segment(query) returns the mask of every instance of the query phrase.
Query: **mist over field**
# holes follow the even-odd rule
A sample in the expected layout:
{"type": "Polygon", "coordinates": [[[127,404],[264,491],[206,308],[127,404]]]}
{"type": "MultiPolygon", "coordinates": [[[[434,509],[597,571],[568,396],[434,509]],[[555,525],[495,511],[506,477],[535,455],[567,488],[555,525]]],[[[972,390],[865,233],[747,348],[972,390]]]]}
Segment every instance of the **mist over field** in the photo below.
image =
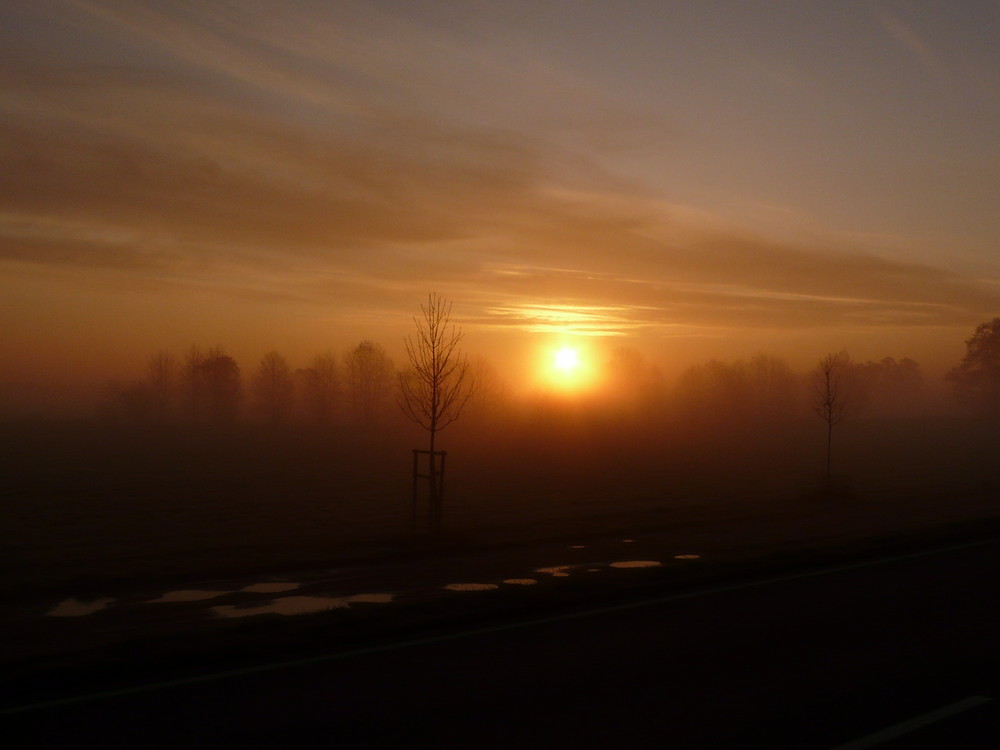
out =
{"type": "Polygon", "coordinates": [[[366,340],[343,352],[318,356],[297,368],[276,351],[242,367],[219,347],[153,355],[140,377],[109,383],[84,417],[7,420],[0,428],[5,464],[6,587],[91,585],[95,582],[317,565],[348,556],[403,548],[430,534],[454,543],[475,545],[600,533],[637,517],[656,527],[679,508],[732,517],[760,515],[780,509],[890,504],[898,512],[997,492],[1000,473],[993,458],[1000,444],[996,422],[955,396],[953,383],[929,381],[911,358],[853,362],[845,355],[839,388],[844,408],[829,434],[822,410],[821,370],[795,371],[781,358],[766,355],[694,364],[671,380],[634,348],[590,349],[604,358],[564,372],[553,350],[547,387],[519,391],[482,355],[468,359],[474,390],[458,420],[439,433],[437,449],[447,451],[442,530],[428,528],[427,483],[419,479],[417,504],[413,505],[413,449],[426,449],[427,433],[400,410],[399,370],[379,344],[366,340]]]}

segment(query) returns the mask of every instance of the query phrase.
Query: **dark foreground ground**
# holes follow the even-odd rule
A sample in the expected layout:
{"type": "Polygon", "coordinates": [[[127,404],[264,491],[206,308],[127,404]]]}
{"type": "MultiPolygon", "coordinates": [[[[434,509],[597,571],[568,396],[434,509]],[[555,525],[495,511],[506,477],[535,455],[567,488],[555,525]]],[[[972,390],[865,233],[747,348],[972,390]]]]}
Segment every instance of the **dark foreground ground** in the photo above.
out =
{"type": "MultiPolygon", "coordinates": [[[[424,438],[401,425],[327,431],[290,426],[274,431],[258,425],[113,428],[83,421],[0,424],[0,597],[9,602],[32,596],[107,596],[107,589],[159,581],[168,584],[246,574],[270,575],[416,553],[410,527],[411,449],[424,438]]],[[[976,515],[1000,492],[1000,430],[984,422],[947,418],[848,420],[838,427],[834,453],[835,493],[824,495],[825,435],[816,417],[778,424],[720,425],[699,431],[689,422],[566,413],[512,423],[461,421],[447,432],[446,522],[450,546],[468,551],[561,539],[569,545],[594,535],[689,528],[693,522],[738,522],[770,516],[781,524],[807,524],[797,535],[811,545],[819,538],[877,531],[890,533],[976,515]]],[[[768,543],[751,531],[738,544],[762,547],[768,543]]]]}
{"type": "Polygon", "coordinates": [[[143,442],[74,429],[51,435],[7,434],[0,578],[0,732],[20,746],[54,746],[99,738],[104,747],[305,744],[314,733],[339,746],[494,747],[832,747],[918,717],[955,713],[926,732],[962,732],[963,745],[940,741],[927,747],[973,747],[972,737],[992,732],[996,696],[995,598],[1000,516],[995,445],[955,423],[930,432],[895,422],[845,440],[842,462],[853,470],[828,493],[807,469],[816,448],[792,432],[773,445],[750,441],[654,444],[607,459],[604,439],[543,454],[542,435],[532,449],[460,453],[451,481],[446,533],[433,539],[409,531],[404,446],[382,442],[317,443],[308,435],[276,443],[268,436],[158,435],[143,442]],[[953,438],[946,452],[934,449],[944,434],[953,438]]]}
{"type": "Polygon", "coordinates": [[[898,540],[875,556],[857,551],[834,564],[803,564],[736,576],[733,570],[684,575],[668,564],[657,568],[601,568],[589,561],[581,572],[534,585],[450,594],[451,600],[413,599],[380,625],[369,610],[364,635],[329,613],[276,622],[262,616],[256,628],[214,632],[214,651],[195,653],[193,639],[173,643],[173,659],[158,662],[146,651],[166,644],[137,637],[114,659],[22,675],[2,720],[3,735],[17,747],[54,747],[84,741],[104,747],[303,746],[319,742],[338,747],[507,748],[511,747],[992,748],[1000,741],[1000,643],[995,581],[1000,573],[1000,543],[993,529],[951,528],[948,537],[898,540]],[[528,591],[545,597],[517,598],[528,591]]]}

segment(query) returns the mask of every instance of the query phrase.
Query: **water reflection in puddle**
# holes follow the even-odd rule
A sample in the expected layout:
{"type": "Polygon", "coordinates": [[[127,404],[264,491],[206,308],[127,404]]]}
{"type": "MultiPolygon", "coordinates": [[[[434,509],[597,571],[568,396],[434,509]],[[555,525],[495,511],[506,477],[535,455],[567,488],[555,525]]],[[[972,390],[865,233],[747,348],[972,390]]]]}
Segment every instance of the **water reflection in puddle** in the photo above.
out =
{"type": "Polygon", "coordinates": [[[564,565],[566,566],[558,566],[539,568],[533,571],[537,573],[548,574],[554,577],[568,577],[570,568],[574,566],[564,565]]]}
{"type": "Polygon", "coordinates": [[[169,592],[157,599],[149,600],[150,603],[171,602],[193,602],[206,600],[218,597],[231,592],[222,590],[179,590],[169,592]]]}
{"type": "Polygon", "coordinates": [[[272,582],[270,583],[261,583],[249,585],[242,589],[242,591],[252,593],[281,593],[293,590],[299,588],[300,583],[284,582],[272,582]]]}
{"type": "Polygon", "coordinates": [[[700,555],[694,554],[682,554],[678,555],[674,555],[674,559],[683,560],[689,560],[700,559],[700,555]]]}
{"type": "Polygon", "coordinates": [[[254,616],[264,614],[298,615],[338,609],[346,609],[356,603],[384,604],[392,602],[393,594],[359,594],[345,597],[292,596],[276,599],[264,605],[252,606],[243,606],[223,605],[212,607],[212,611],[221,616],[230,618],[254,616]]]}
{"type": "Polygon", "coordinates": [[[637,560],[633,561],[625,561],[613,562],[609,565],[613,568],[623,569],[660,567],[662,563],[658,561],[646,560],[637,560]]]}
{"type": "Polygon", "coordinates": [[[521,585],[525,586],[537,584],[537,580],[528,578],[514,578],[502,580],[504,584],[515,585],[521,585]]]}
{"type": "Polygon", "coordinates": [[[465,592],[493,590],[499,588],[496,584],[480,583],[454,583],[443,586],[443,588],[448,590],[465,592]]]}
{"type": "Polygon", "coordinates": [[[74,598],[65,600],[59,604],[48,613],[49,616],[62,617],[75,617],[88,615],[103,609],[115,599],[105,597],[91,600],[81,600],[74,598]]]}

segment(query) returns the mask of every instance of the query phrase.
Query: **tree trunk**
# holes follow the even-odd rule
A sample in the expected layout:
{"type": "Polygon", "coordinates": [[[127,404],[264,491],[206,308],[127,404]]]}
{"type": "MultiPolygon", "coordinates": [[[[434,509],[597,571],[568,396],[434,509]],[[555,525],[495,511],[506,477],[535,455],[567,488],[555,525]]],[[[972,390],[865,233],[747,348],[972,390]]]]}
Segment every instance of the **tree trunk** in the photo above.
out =
{"type": "Polygon", "coordinates": [[[429,510],[431,531],[436,532],[440,531],[442,519],[442,512],[438,487],[437,457],[435,451],[435,445],[436,429],[432,426],[430,431],[429,453],[428,457],[429,469],[429,510]]]}
{"type": "Polygon", "coordinates": [[[832,420],[828,420],[827,460],[827,486],[828,490],[832,488],[832,437],[833,425],[832,420]]]}

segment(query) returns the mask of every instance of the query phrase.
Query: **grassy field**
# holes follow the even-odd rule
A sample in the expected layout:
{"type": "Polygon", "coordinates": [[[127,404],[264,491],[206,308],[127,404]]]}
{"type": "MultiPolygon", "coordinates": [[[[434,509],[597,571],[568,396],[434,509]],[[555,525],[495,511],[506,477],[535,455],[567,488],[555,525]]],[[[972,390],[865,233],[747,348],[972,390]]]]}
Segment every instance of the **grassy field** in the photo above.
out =
{"type": "MultiPolygon", "coordinates": [[[[8,596],[43,591],[82,594],[112,583],[181,579],[220,574],[274,572],[434,549],[410,533],[410,451],[421,437],[401,430],[332,433],[300,428],[107,428],[90,422],[7,424],[0,430],[5,466],[0,512],[4,540],[0,587],[8,596]]],[[[525,422],[490,431],[458,425],[444,436],[449,455],[444,543],[469,548],[598,534],[616,529],[662,528],[703,519],[798,518],[857,526],[862,516],[884,529],[925,527],[955,519],[986,516],[1000,510],[1000,441],[997,430],[954,418],[846,422],[836,434],[834,490],[826,491],[824,434],[816,420],[790,423],[777,428],[693,432],[682,425],[560,420],[525,422]]]]}

